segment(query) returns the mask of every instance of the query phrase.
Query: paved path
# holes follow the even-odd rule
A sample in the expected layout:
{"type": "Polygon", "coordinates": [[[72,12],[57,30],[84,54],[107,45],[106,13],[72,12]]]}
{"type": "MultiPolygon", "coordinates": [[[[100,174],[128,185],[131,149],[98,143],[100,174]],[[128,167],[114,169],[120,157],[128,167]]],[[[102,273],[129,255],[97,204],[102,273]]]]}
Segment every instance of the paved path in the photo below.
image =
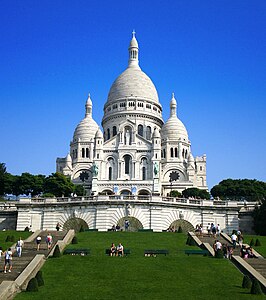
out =
{"type": "MultiPolygon", "coordinates": [[[[11,273],[8,272],[6,273],[3,272],[4,266],[4,257],[1,258],[0,267],[0,283],[5,280],[6,281],[14,281],[21,273],[25,268],[32,260],[35,256],[37,254],[43,254],[47,257],[50,251],[50,250],[47,249],[47,246],[45,242],[46,235],[48,234],[48,231],[43,231],[39,234],[42,238],[39,251],[36,250],[36,242],[35,240],[31,242],[25,242],[24,245],[22,252],[22,256],[17,258],[16,253],[16,251],[13,255],[13,257],[12,261],[13,267],[11,273]]],[[[49,231],[51,234],[53,238],[53,245],[55,245],[57,241],[63,239],[67,232],[63,231],[49,231]]]]}

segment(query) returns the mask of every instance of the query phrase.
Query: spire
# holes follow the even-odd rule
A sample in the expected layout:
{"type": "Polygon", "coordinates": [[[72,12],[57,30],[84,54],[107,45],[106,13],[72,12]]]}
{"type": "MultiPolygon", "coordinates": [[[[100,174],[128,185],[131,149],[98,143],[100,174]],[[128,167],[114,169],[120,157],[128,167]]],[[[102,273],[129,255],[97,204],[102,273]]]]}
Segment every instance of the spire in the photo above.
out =
{"type": "Polygon", "coordinates": [[[92,101],[90,97],[90,93],[89,93],[85,106],[85,117],[92,116],[92,101]]]}
{"type": "Polygon", "coordinates": [[[138,49],[139,51],[138,44],[138,43],[135,36],[136,34],[135,30],[133,30],[132,34],[132,38],[130,42],[129,49],[128,47],[129,53],[129,60],[128,67],[139,67],[138,54],[138,49]]]}
{"type": "Polygon", "coordinates": [[[170,104],[170,114],[171,118],[172,116],[176,116],[176,111],[177,103],[173,92],[172,94],[172,98],[170,104]]]}

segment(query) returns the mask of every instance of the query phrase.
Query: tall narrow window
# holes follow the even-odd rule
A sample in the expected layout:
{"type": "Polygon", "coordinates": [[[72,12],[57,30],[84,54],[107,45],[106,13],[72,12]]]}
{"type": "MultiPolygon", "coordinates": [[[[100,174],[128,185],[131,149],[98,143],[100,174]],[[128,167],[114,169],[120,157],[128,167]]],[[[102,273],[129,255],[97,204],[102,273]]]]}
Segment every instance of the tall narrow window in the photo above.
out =
{"type": "Polygon", "coordinates": [[[143,167],[142,170],[142,180],[146,180],[146,167],[143,167]]]}
{"type": "Polygon", "coordinates": [[[147,126],[146,131],[146,139],[149,140],[151,139],[151,127],[149,126],[147,126]]]}
{"type": "Polygon", "coordinates": [[[110,129],[108,127],[107,132],[107,140],[111,139],[110,138],[110,129]]]}
{"type": "Polygon", "coordinates": [[[166,158],[166,149],[163,149],[163,157],[166,158]]]}
{"type": "Polygon", "coordinates": [[[113,126],[113,136],[117,135],[117,130],[116,126],[113,126]]]}
{"type": "Polygon", "coordinates": [[[125,165],[125,174],[129,174],[130,166],[130,156],[129,155],[125,155],[124,157],[125,165]]]}
{"type": "Polygon", "coordinates": [[[85,150],[86,149],[82,148],[82,158],[86,157],[85,156],[85,150]]]}
{"type": "Polygon", "coordinates": [[[138,134],[141,136],[143,136],[143,125],[139,124],[138,127],[138,134]]]}
{"type": "Polygon", "coordinates": [[[177,150],[179,149],[175,148],[175,157],[178,157],[178,151],[177,150]]]}
{"type": "Polygon", "coordinates": [[[89,148],[86,148],[86,158],[89,158],[89,148]]]}
{"type": "Polygon", "coordinates": [[[170,156],[173,157],[174,157],[174,152],[172,147],[170,150],[170,156]]]}
{"type": "Polygon", "coordinates": [[[111,180],[112,180],[112,167],[109,167],[108,175],[108,179],[111,180]]]}

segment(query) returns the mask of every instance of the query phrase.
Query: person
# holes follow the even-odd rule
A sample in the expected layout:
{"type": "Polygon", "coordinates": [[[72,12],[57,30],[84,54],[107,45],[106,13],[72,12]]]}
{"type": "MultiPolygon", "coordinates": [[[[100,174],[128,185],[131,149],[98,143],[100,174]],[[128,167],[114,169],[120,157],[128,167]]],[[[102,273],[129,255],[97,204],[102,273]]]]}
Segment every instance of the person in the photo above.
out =
{"type": "Polygon", "coordinates": [[[116,249],[116,256],[124,256],[124,248],[122,244],[120,242],[116,249]]]}
{"type": "Polygon", "coordinates": [[[211,229],[213,237],[216,238],[216,227],[212,222],[211,224],[211,229]]]}
{"type": "Polygon", "coordinates": [[[110,249],[110,256],[115,256],[116,254],[116,247],[114,243],[112,243],[110,249]]]}
{"type": "Polygon", "coordinates": [[[48,250],[51,248],[52,242],[52,237],[50,233],[49,233],[46,238],[46,242],[48,250]]]}
{"type": "Polygon", "coordinates": [[[243,237],[241,233],[239,236],[238,234],[238,242],[240,247],[242,247],[244,238],[243,237]]]}
{"type": "Polygon", "coordinates": [[[228,247],[228,257],[230,261],[232,259],[233,251],[233,247],[228,247]]]}
{"type": "Polygon", "coordinates": [[[42,239],[41,236],[39,236],[36,238],[37,250],[38,252],[40,250],[40,246],[41,240],[42,239]]]}
{"type": "Polygon", "coordinates": [[[20,236],[20,238],[17,242],[16,244],[16,248],[17,256],[20,257],[21,257],[22,253],[22,248],[24,244],[23,240],[21,238],[20,236]]]}
{"type": "Polygon", "coordinates": [[[129,227],[130,223],[129,224],[129,220],[125,220],[125,231],[127,231],[129,227]]]}
{"type": "Polygon", "coordinates": [[[233,249],[235,249],[236,248],[237,236],[235,233],[234,231],[231,237],[231,238],[233,245],[233,249]]]}
{"type": "Polygon", "coordinates": [[[4,256],[5,258],[4,273],[7,273],[7,265],[9,268],[8,272],[11,272],[12,268],[12,258],[13,252],[12,254],[11,248],[7,248],[9,249],[6,252],[5,250],[4,256]]]}
{"type": "Polygon", "coordinates": [[[208,223],[207,228],[207,233],[209,237],[211,234],[211,228],[210,223],[208,223]]]}
{"type": "Polygon", "coordinates": [[[111,231],[116,231],[116,226],[114,224],[111,229],[111,231]]]}
{"type": "Polygon", "coordinates": [[[216,230],[218,238],[220,236],[221,230],[220,224],[217,224],[216,230]]]}
{"type": "Polygon", "coordinates": [[[1,259],[3,252],[2,247],[0,247],[0,259],[1,259]]]}
{"type": "Polygon", "coordinates": [[[57,223],[56,228],[57,231],[59,231],[61,226],[60,223],[57,223]]]}

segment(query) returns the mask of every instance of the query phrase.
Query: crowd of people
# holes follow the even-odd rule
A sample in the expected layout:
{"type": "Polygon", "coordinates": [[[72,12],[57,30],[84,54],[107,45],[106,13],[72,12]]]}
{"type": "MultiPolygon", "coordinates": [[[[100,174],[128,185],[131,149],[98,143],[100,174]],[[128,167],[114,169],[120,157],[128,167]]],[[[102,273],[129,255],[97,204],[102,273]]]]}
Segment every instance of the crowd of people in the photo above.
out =
{"type": "Polygon", "coordinates": [[[112,256],[124,256],[124,248],[122,244],[120,242],[116,247],[114,243],[112,243],[109,251],[109,255],[112,256]]]}

